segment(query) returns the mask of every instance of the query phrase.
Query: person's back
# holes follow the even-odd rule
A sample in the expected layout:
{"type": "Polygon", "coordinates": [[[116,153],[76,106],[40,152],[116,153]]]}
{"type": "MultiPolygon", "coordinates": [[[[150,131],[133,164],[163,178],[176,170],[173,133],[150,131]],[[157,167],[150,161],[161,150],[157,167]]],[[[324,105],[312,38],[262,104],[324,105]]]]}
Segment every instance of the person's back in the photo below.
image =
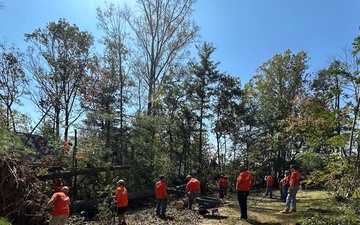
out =
{"type": "Polygon", "coordinates": [[[266,182],[267,186],[273,186],[274,180],[271,174],[270,173],[267,177],[266,182]]]}
{"type": "Polygon", "coordinates": [[[54,208],[52,214],[52,216],[49,222],[49,225],[56,225],[61,224],[61,225],[65,224],[67,220],[70,213],[69,205],[70,203],[70,199],[68,196],[69,189],[67,186],[63,186],[60,192],[55,192],[51,198],[48,202],[46,206],[47,209],[51,206],[55,207],[54,208]]]}
{"type": "Polygon", "coordinates": [[[124,185],[124,180],[120,179],[117,183],[118,184],[118,188],[116,189],[116,193],[115,197],[117,202],[117,206],[118,222],[119,224],[126,225],[126,219],[125,214],[127,210],[128,202],[128,194],[127,190],[124,185]]]}
{"type": "Polygon", "coordinates": [[[200,192],[200,183],[197,179],[193,178],[192,177],[188,183],[187,182],[186,188],[188,191],[193,192],[200,192]]]}
{"type": "Polygon", "coordinates": [[[118,187],[116,191],[117,203],[117,207],[123,207],[128,205],[128,194],[127,189],[123,186],[119,186],[121,187],[118,187]]]}
{"type": "Polygon", "coordinates": [[[246,220],[248,219],[247,210],[247,198],[248,196],[254,180],[252,174],[248,171],[246,169],[244,165],[240,165],[239,168],[240,173],[236,181],[236,185],[237,195],[241,213],[241,219],[246,220]]]}
{"type": "Polygon", "coordinates": [[[188,193],[187,192],[188,200],[188,208],[191,209],[192,207],[192,205],[195,199],[200,196],[201,189],[200,188],[200,182],[196,179],[188,175],[186,178],[186,179],[188,182],[186,186],[186,190],[188,193]]]}

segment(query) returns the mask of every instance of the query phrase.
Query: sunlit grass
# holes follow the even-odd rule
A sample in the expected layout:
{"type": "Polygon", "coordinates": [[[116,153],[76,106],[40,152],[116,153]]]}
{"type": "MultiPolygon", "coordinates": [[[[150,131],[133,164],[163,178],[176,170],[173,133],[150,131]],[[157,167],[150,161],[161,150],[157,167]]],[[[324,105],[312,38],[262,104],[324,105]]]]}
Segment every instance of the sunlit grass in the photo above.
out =
{"type": "Polygon", "coordinates": [[[286,203],[279,200],[279,195],[273,195],[276,197],[271,199],[263,197],[263,193],[251,191],[248,201],[248,210],[249,222],[243,221],[239,221],[240,213],[238,202],[237,202],[235,193],[231,193],[224,201],[224,205],[219,208],[220,217],[214,218],[212,221],[210,218],[204,221],[203,225],[225,224],[230,225],[236,224],[271,225],[287,225],[294,224],[301,219],[310,217],[316,213],[329,214],[340,213],[339,205],[333,201],[333,195],[327,191],[311,190],[300,190],[297,195],[297,213],[281,214],[280,211],[284,209],[286,203]]]}

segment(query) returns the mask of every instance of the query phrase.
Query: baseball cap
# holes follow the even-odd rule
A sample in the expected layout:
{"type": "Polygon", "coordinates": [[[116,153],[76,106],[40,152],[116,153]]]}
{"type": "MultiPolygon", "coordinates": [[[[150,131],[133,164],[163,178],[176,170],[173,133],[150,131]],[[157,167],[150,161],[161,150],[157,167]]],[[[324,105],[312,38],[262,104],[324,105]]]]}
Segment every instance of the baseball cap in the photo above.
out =
{"type": "Polygon", "coordinates": [[[121,179],[116,183],[120,184],[124,184],[124,180],[122,179],[121,179]]]}

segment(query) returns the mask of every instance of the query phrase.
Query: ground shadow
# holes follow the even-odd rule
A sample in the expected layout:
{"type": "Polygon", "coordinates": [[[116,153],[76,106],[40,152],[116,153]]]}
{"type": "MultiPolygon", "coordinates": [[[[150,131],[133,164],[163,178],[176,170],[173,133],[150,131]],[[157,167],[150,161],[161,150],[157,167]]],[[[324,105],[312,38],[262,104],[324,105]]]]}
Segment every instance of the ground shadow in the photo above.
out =
{"type": "Polygon", "coordinates": [[[255,225],[281,225],[281,223],[276,223],[278,222],[273,223],[265,222],[264,223],[250,219],[247,219],[249,220],[245,220],[250,224],[255,225]]]}
{"type": "Polygon", "coordinates": [[[174,219],[174,217],[172,216],[167,216],[163,217],[159,217],[160,219],[168,221],[173,221],[174,219]]]}
{"type": "Polygon", "coordinates": [[[230,218],[228,216],[214,215],[204,215],[204,218],[209,219],[220,220],[230,218]]]}

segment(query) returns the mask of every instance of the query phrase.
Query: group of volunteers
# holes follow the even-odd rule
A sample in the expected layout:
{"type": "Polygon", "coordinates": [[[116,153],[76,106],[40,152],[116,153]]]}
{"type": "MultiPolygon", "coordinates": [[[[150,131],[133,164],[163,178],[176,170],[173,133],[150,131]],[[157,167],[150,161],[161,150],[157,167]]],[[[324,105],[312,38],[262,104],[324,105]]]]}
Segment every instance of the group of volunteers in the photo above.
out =
{"type": "MultiPolygon", "coordinates": [[[[287,214],[292,212],[296,212],[296,195],[300,188],[300,175],[295,164],[291,164],[290,167],[291,174],[289,171],[285,171],[284,177],[281,178],[279,183],[281,196],[281,199],[286,202],[285,208],[279,213],[287,214]],[[290,207],[292,208],[290,211],[290,207]]],[[[240,208],[241,215],[240,220],[248,220],[247,207],[247,199],[250,190],[254,182],[254,179],[251,173],[247,171],[244,165],[240,165],[239,168],[240,173],[236,181],[237,196],[240,208]]],[[[274,183],[274,179],[270,173],[268,173],[264,180],[265,180],[266,184],[266,191],[265,196],[272,198],[272,186],[274,183]]]]}
{"type": "MultiPolygon", "coordinates": [[[[69,204],[70,206],[70,199],[68,195],[69,189],[68,187],[64,185],[61,179],[56,179],[54,182],[54,186],[55,192],[50,199],[46,205],[46,208],[54,207],[53,208],[52,216],[49,222],[49,225],[65,225],[70,213],[69,204]]],[[[120,179],[117,183],[116,195],[111,197],[116,200],[118,219],[118,225],[126,225],[125,213],[127,209],[128,203],[128,194],[127,190],[124,185],[124,180],[120,179]]],[[[157,202],[156,209],[156,215],[164,218],[166,217],[167,199],[168,199],[167,186],[164,180],[164,176],[160,174],[160,179],[155,185],[155,190],[157,202]]],[[[200,194],[200,183],[197,179],[192,177],[189,174],[186,178],[188,182],[187,181],[186,187],[188,199],[188,207],[190,210],[194,201],[200,194]]]]}
{"type": "MultiPolygon", "coordinates": [[[[65,225],[68,218],[70,214],[70,209],[69,207],[70,203],[70,199],[68,195],[69,187],[65,186],[64,185],[61,179],[56,179],[53,184],[54,186],[55,192],[47,203],[46,208],[53,207],[53,211],[48,225],[65,225]]],[[[116,195],[110,197],[116,200],[118,219],[118,224],[126,225],[125,213],[128,205],[128,194],[127,190],[124,185],[124,180],[120,179],[117,183],[118,186],[116,190],[116,195]]]]}
{"type": "MultiPolygon", "coordinates": [[[[64,185],[61,179],[57,179],[54,183],[55,192],[46,205],[47,208],[53,207],[52,217],[49,222],[49,225],[65,225],[70,213],[69,205],[70,203],[70,199],[68,195],[69,189],[68,187],[64,185]]],[[[297,166],[293,164],[294,165],[290,165],[290,172],[286,170],[284,176],[279,181],[281,199],[286,202],[285,209],[279,212],[287,214],[292,212],[296,212],[296,195],[300,187],[300,175],[297,170],[297,166]],[[290,205],[293,208],[290,210],[290,205]]],[[[236,180],[236,185],[237,197],[240,208],[241,215],[240,220],[248,220],[247,207],[247,200],[250,190],[254,183],[253,175],[248,171],[244,165],[239,165],[239,175],[236,180]]],[[[117,183],[116,195],[111,197],[116,200],[118,219],[118,225],[126,225],[125,213],[128,205],[128,192],[124,185],[124,180],[120,179],[117,183]]],[[[157,201],[156,208],[156,215],[165,219],[166,214],[168,195],[167,190],[167,186],[164,180],[164,176],[160,175],[159,180],[155,185],[155,192],[157,201]]],[[[186,185],[187,197],[187,207],[191,209],[195,199],[201,195],[200,182],[195,178],[190,175],[186,176],[187,183],[186,185]]],[[[219,186],[219,197],[223,199],[226,195],[226,189],[229,183],[226,176],[222,173],[218,182],[219,186]]],[[[266,191],[265,196],[269,195],[272,199],[272,187],[275,180],[269,172],[265,178],[266,186],[266,191]]]]}

